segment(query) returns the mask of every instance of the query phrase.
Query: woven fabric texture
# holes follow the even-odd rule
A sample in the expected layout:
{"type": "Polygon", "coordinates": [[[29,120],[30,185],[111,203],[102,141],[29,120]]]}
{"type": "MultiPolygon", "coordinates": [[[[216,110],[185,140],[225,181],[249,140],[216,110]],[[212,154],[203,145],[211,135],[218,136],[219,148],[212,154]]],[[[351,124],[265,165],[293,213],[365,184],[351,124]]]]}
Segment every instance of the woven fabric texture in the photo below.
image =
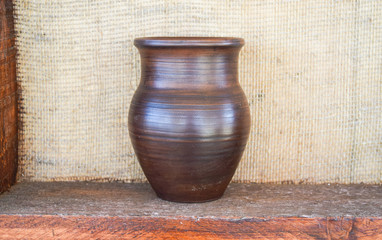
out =
{"type": "Polygon", "coordinates": [[[127,126],[129,103],[140,79],[140,61],[138,52],[133,46],[133,38],[149,36],[231,36],[244,38],[246,42],[240,56],[240,82],[249,100],[252,117],[252,128],[247,147],[234,179],[239,182],[296,183],[382,183],[382,1],[301,1],[223,0],[157,1],[147,0],[131,1],[15,0],[18,57],[17,74],[22,91],[20,106],[19,180],[42,181],[65,180],[113,181],[146,181],[130,144],[127,126]]]}

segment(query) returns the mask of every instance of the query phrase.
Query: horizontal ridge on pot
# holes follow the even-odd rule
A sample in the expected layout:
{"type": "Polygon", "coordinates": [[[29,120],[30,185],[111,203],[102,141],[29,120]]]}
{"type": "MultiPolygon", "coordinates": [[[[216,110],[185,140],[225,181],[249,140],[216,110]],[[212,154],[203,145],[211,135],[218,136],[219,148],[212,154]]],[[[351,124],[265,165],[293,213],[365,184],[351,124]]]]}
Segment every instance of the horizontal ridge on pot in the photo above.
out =
{"type": "Polygon", "coordinates": [[[138,47],[156,47],[154,46],[161,47],[203,47],[201,46],[210,47],[220,47],[227,46],[242,47],[244,44],[244,39],[239,38],[227,37],[147,37],[143,38],[138,38],[134,40],[134,45],[138,47]]]}

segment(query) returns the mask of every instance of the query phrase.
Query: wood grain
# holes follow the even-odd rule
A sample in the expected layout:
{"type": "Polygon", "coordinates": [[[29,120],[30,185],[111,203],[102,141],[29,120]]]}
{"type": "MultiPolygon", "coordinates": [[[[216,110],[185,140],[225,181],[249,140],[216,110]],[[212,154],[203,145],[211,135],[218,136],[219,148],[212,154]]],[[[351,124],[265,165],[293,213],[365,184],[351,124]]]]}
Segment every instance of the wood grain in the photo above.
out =
{"type": "Polygon", "coordinates": [[[237,218],[260,217],[293,217],[297,216],[310,218],[319,217],[339,217],[343,216],[364,217],[382,217],[382,186],[378,185],[285,185],[259,184],[240,184],[234,183],[230,184],[222,198],[216,201],[196,204],[173,203],[159,199],[148,184],[99,183],[83,182],[22,182],[13,186],[10,191],[0,196],[0,214],[25,215],[29,214],[38,215],[85,215],[129,217],[134,216],[148,216],[153,217],[157,216],[174,217],[178,216],[189,217],[230,217],[237,218]]]}
{"type": "Polygon", "coordinates": [[[17,184],[0,196],[0,239],[116,239],[130,238],[147,239],[153,238],[162,239],[326,239],[382,239],[382,185],[298,185],[244,184],[231,184],[222,198],[213,202],[189,204],[168,202],[157,198],[149,184],[131,184],[115,183],[59,182],[53,183],[26,182],[17,184]]]}
{"type": "Polygon", "coordinates": [[[16,71],[16,53],[13,14],[13,3],[9,0],[0,0],[0,193],[5,191],[15,182],[17,166],[17,94],[16,71]]]}
{"type": "Polygon", "coordinates": [[[181,202],[204,202],[218,199],[222,196],[233,176],[240,160],[247,142],[250,128],[250,115],[248,102],[238,80],[238,55],[245,40],[238,38],[173,37],[160,37],[158,38],[141,38],[135,39],[135,45],[139,50],[141,56],[142,70],[141,82],[132,100],[129,113],[129,131],[133,146],[141,166],[148,180],[159,197],[167,200],[181,202]]]}
{"type": "Polygon", "coordinates": [[[12,216],[0,215],[0,239],[116,239],[130,239],[134,238],[141,239],[375,239],[382,239],[382,219],[358,218],[345,217],[341,218],[255,218],[243,219],[193,218],[133,217],[59,216],[12,216]]]}

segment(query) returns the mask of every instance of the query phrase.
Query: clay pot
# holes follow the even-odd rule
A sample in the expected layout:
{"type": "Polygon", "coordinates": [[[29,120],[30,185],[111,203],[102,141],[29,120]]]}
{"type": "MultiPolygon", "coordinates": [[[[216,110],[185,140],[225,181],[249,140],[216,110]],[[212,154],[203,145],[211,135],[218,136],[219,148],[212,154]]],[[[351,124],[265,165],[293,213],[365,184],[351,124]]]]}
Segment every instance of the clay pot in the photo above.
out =
{"type": "Polygon", "coordinates": [[[244,44],[244,40],[239,38],[221,38],[160,37],[156,38],[137,38],[134,42],[141,56],[141,81],[132,100],[129,113],[129,131],[133,146],[141,166],[148,180],[156,193],[162,199],[179,202],[201,202],[219,199],[223,194],[234,174],[240,160],[247,141],[250,129],[250,114],[247,100],[243,91],[238,82],[238,55],[241,48],[244,44]]]}

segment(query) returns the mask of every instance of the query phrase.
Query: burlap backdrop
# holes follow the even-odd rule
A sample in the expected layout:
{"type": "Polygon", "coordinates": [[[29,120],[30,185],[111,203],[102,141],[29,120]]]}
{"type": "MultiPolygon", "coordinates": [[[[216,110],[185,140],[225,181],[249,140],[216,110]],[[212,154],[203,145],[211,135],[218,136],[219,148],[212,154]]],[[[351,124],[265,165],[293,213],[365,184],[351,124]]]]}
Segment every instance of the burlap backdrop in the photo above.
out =
{"type": "Polygon", "coordinates": [[[145,180],[130,143],[127,126],[128,109],[132,95],[138,84],[140,73],[139,55],[133,44],[133,38],[147,36],[235,36],[243,38],[247,41],[240,58],[240,81],[249,100],[252,116],[252,130],[246,151],[234,179],[238,181],[292,183],[382,183],[382,1],[269,1],[257,0],[227,1],[218,0],[164,1],[143,0],[131,1],[19,0],[15,1],[18,56],[18,80],[22,90],[20,105],[21,115],[19,180],[60,180],[141,181],[145,180]]]}

